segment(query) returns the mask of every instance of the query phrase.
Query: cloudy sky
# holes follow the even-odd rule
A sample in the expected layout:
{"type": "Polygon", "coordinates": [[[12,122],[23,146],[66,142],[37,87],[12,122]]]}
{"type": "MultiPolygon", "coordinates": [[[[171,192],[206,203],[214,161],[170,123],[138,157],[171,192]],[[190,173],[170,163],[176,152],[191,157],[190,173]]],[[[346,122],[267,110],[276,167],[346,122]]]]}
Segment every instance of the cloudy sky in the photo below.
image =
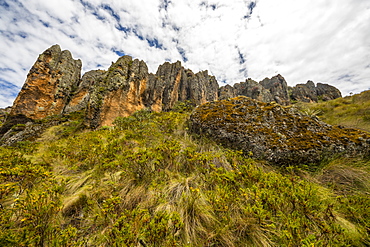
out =
{"type": "Polygon", "coordinates": [[[83,72],[98,68],[105,69],[120,56],[126,54],[145,61],[148,65],[150,72],[155,73],[158,66],[166,61],[175,62],[179,59],[184,66],[194,71],[207,70],[217,78],[220,85],[231,84],[250,78],[258,81],[279,74],[283,75],[291,86],[311,80],[330,84],[339,88],[344,95],[361,92],[370,88],[370,0],[162,0],[0,0],[0,107],[10,106],[23,84],[27,74],[39,54],[54,44],[59,44],[62,49],[71,51],[75,59],[80,58],[83,63],[83,72]]]}

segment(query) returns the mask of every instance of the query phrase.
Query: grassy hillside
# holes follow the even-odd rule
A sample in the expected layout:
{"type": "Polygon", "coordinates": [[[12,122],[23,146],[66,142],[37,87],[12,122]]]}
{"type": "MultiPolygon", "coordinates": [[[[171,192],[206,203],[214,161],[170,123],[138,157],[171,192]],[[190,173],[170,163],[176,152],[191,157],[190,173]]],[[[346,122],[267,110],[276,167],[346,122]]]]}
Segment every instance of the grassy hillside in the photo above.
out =
{"type": "Polygon", "coordinates": [[[327,160],[318,168],[309,172],[309,167],[276,167],[267,165],[264,161],[254,159],[252,154],[226,149],[203,137],[190,134],[187,129],[188,112],[175,112],[153,113],[141,110],[130,117],[116,119],[116,128],[105,128],[95,131],[85,130],[81,120],[71,121],[48,129],[36,143],[21,143],[15,147],[0,147],[0,201],[1,205],[0,224],[0,246],[365,246],[370,244],[370,183],[369,179],[370,157],[342,158],[327,160]]]}
{"type": "Polygon", "coordinates": [[[303,104],[301,103],[298,105],[310,114],[314,114],[320,117],[321,120],[332,125],[342,125],[347,127],[351,127],[361,129],[370,132],[370,90],[355,95],[337,99],[330,101],[313,104],[303,104]]]}

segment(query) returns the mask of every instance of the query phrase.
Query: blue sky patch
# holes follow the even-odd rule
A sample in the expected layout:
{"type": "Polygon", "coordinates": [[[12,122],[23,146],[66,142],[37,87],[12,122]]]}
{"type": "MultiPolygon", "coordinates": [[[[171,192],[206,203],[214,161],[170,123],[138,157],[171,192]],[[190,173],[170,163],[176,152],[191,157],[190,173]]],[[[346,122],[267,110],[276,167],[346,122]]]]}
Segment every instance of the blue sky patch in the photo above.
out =
{"type": "Polygon", "coordinates": [[[117,54],[117,55],[121,57],[121,56],[125,56],[126,54],[122,51],[117,50],[113,49],[111,50],[117,54]]]}
{"type": "Polygon", "coordinates": [[[97,18],[97,19],[102,21],[106,19],[105,17],[98,14],[99,13],[95,11],[91,13],[97,18]]]}
{"type": "Polygon", "coordinates": [[[249,19],[253,13],[253,11],[256,6],[256,2],[254,2],[252,1],[248,6],[248,14],[247,14],[242,18],[247,19],[249,19]]]}
{"type": "Polygon", "coordinates": [[[1,6],[7,9],[10,7],[8,3],[5,1],[0,1],[0,6],[1,6]]]}
{"type": "Polygon", "coordinates": [[[44,21],[40,19],[39,22],[41,22],[44,27],[49,28],[50,26],[50,24],[49,23],[44,21]]]}
{"type": "Polygon", "coordinates": [[[139,34],[138,33],[136,29],[132,29],[132,32],[141,40],[145,40],[143,36],[139,34]]]}
{"type": "MultiPolygon", "coordinates": [[[[0,68],[0,72],[4,72],[8,71],[13,72],[17,72],[13,69],[9,68],[0,68]]],[[[0,78],[0,80],[1,80],[1,79],[0,78]]]]}
{"type": "Polygon", "coordinates": [[[254,13],[253,12],[253,10],[256,6],[256,2],[251,2],[248,7],[249,11],[250,9],[250,14],[254,13]]]}
{"type": "Polygon", "coordinates": [[[17,86],[9,82],[2,79],[0,79],[0,91],[2,91],[2,93],[7,92],[9,92],[8,96],[9,95],[13,97],[17,96],[19,91],[20,91],[20,87],[17,86]]]}
{"type": "Polygon", "coordinates": [[[90,3],[88,1],[80,0],[80,3],[86,8],[92,10],[94,10],[94,6],[90,3]]]}
{"type": "Polygon", "coordinates": [[[130,32],[131,30],[131,28],[125,27],[119,24],[118,24],[115,26],[117,30],[122,31],[126,33],[130,32]]]}
{"type": "Polygon", "coordinates": [[[150,47],[154,47],[158,49],[163,49],[163,45],[159,43],[160,42],[156,39],[150,40],[151,39],[146,39],[150,47]]]}
{"type": "Polygon", "coordinates": [[[168,6],[171,2],[172,1],[167,0],[163,0],[163,3],[161,4],[161,8],[164,8],[167,12],[168,6]]]}
{"type": "Polygon", "coordinates": [[[240,51],[239,49],[238,51],[239,59],[239,63],[242,64],[244,64],[246,62],[244,56],[240,51]]]}
{"type": "Polygon", "coordinates": [[[177,47],[177,49],[182,58],[183,61],[185,62],[189,61],[188,60],[186,56],[185,51],[183,48],[179,47],[177,47]]]}
{"type": "Polygon", "coordinates": [[[340,76],[339,76],[337,80],[339,81],[342,80],[346,81],[351,82],[354,76],[353,75],[345,74],[340,76]]]}
{"type": "Polygon", "coordinates": [[[28,37],[28,34],[24,32],[21,32],[18,34],[21,38],[25,38],[24,39],[28,37]]]}
{"type": "Polygon", "coordinates": [[[101,7],[106,11],[112,16],[113,16],[116,21],[119,22],[120,20],[120,16],[107,4],[102,4],[101,7]]]}

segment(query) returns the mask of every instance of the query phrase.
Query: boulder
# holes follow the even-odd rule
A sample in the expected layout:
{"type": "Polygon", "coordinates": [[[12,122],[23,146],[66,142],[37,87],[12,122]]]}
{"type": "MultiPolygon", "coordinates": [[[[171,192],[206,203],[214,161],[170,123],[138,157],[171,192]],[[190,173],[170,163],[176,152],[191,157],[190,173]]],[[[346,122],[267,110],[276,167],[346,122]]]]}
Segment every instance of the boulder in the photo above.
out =
{"type": "Polygon", "coordinates": [[[368,153],[370,146],[370,134],[356,129],[343,128],[339,126],[331,126],[319,120],[315,117],[311,117],[300,112],[293,107],[286,107],[273,103],[268,103],[260,102],[244,96],[240,96],[235,98],[211,102],[198,106],[194,111],[190,117],[190,122],[191,130],[199,134],[205,134],[228,147],[242,150],[246,153],[250,153],[257,158],[265,159],[274,164],[286,166],[293,164],[300,164],[319,163],[326,155],[331,154],[340,153],[348,155],[355,155],[368,153]]]}

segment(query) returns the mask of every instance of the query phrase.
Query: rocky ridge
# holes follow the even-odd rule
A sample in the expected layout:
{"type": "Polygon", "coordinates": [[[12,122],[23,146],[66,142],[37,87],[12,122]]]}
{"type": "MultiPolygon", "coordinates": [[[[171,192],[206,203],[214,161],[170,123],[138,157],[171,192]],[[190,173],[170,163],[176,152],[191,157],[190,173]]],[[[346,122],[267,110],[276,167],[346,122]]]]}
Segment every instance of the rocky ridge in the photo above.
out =
{"type": "Polygon", "coordinates": [[[286,107],[273,103],[265,103],[242,96],[230,99],[210,102],[197,107],[190,117],[191,129],[198,134],[205,134],[228,147],[234,148],[249,153],[254,157],[267,160],[275,164],[282,165],[317,163],[328,154],[342,153],[348,155],[368,154],[370,147],[370,134],[359,130],[329,125],[321,121],[316,117],[311,117],[305,114],[301,113],[293,107],[286,107]]]}
{"type": "Polygon", "coordinates": [[[178,101],[189,101],[194,105],[199,105],[210,101],[244,95],[263,102],[276,102],[282,105],[289,105],[292,99],[291,94],[298,100],[308,98],[315,101],[319,94],[323,100],[340,97],[340,92],[335,87],[318,85],[312,94],[311,90],[312,82],[308,86],[300,85],[298,90],[289,88],[284,78],[280,75],[271,78],[267,78],[258,83],[250,79],[232,86],[219,87],[215,77],[210,75],[205,71],[194,73],[190,70],[183,67],[179,61],[171,64],[167,62],[159,66],[155,74],[149,72],[145,62],[128,56],[121,57],[106,70],[96,70],[87,72],[81,77],[81,61],[74,59],[69,51],[62,51],[59,45],[54,45],[39,55],[39,56],[29,73],[22,89],[15,100],[12,108],[0,130],[0,135],[5,134],[13,125],[24,124],[50,116],[67,114],[80,111],[84,112],[86,125],[92,128],[111,125],[117,117],[129,116],[137,110],[148,109],[155,111],[167,111],[172,109],[178,101]],[[308,90],[300,90],[306,86],[308,90]]]}
{"type": "Polygon", "coordinates": [[[324,101],[327,101],[342,97],[341,92],[336,88],[330,85],[327,84],[317,83],[316,87],[315,85],[312,81],[309,81],[305,84],[298,84],[294,87],[292,89],[291,96],[292,100],[293,100],[310,103],[314,102],[318,102],[318,98],[324,101]]]}
{"type": "Polygon", "coordinates": [[[258,83],[250,78],[248,78],[245,82],[237,83],[232,86],[228,85],[219,88],[219,98],[220,100],[241,96],[246,96],[265,103],[274,102],[285,106],[290,105],[293,101],[310,102],[308,103],[318,102],[318,100],[327,101],[342,97],[341,92],[336,88],[330,85],[321,83],[317,83],[317,86],[313,81],[309,81],[305,84],[298,84],[293,87],[289,87],[284,77],[279,74],[271,78],[266,78],[258,83]]]}

